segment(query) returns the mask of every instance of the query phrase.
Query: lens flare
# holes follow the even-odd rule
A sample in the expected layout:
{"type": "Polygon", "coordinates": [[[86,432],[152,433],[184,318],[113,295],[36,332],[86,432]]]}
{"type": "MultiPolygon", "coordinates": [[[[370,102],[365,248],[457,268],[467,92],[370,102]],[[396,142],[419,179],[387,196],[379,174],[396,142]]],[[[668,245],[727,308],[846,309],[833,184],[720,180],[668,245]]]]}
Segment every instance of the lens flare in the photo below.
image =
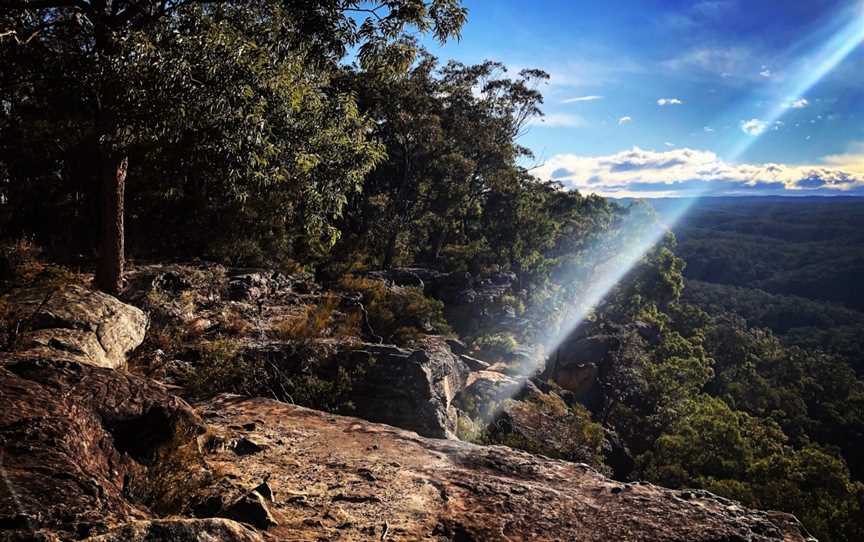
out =
{"type": "MultiPolygon", "coordinates": [[[[775,97],[773,106],[763,121],[766,126],[771,126],[788,112],[791,104],[797,100],[804,99],[807,93],[821,80],[832,71],[857,48],[864,42],[864,2],[850,11],[837,16],[832,22],[821,29],[795,49],[802,49],[806,44],[819,43],[813,52],[800,56],[793,64],[775,97]]],[[[760,131],[754,135],[742,137],[731,150],[730,160],[737,160],[766,132],[760,131]]]]}
{"type": "MultiPolygon", "coordinates": [[[[664,214],[664,220],[645,220],[630,216],[618,227],[595,240],[581,256],[583,263],[581,269],[592,269],[587,280],[583,274],[567,278],[572,281],[582,280],[586,283],[565,313],[560,326],[539,339],[538,355],[526,362],[519,372],[527,377],[536,374],[545,360],[545,355],[554,353],[570,335],[584,322],[609,294],[681,218],[685,215],[696,200],[705,194],[704,190],[681,200],[679,204],[664,214]],[[621,235],[628,230],[632,235],[621,235]]],[[[791,51],[807,50],[812,52],[796,55],[798,59],[787,72],[786,83],[780,86],[774,105],[763,122],[771,126],[784,115],[793,101],[802,99],[815,85],[833,70],[864,41],[864,1],[855,11],[842,13],[791,51]]],[[[731,162],[738,159],[762,136],[761,132],[754,135],[744,134],[733,145],[728,157],[731,162]]]]}

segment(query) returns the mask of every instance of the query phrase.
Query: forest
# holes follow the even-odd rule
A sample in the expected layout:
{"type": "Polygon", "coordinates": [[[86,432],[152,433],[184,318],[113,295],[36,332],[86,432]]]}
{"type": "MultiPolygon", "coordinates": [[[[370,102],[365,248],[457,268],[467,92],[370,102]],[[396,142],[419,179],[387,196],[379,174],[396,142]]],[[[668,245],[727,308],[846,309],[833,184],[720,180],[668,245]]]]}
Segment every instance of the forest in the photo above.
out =
{"type": "MultiPolygon", "coordinates": [[[[155,262],[277,270],[309,277],[328,291],[357,293],[380,342],[409,345],[425,335],[445,333],[466,343],[474,356],[495,363],[532,346],[583,296],[597,271],[591,255],[602,243],[610,254],[636,233],[634,223],[663,226],[664,202],[620,201],[580,193],[531,175],[535,156],[519,142],[532,120],[542,116],[544,72],[534,68],[513,73],[495,59],[474,65],[436,58],[421,47],[419,37],[456,41],[470,15],[458,0],[387,0],[378,8],[355,0],[226,2],[61,0],[0,2],[0,293],[91,274],[98,290],[123,296],[128,269],[155,262]],[[396,295],[372,279],[406,269],[492,281],[507,277],[507,290],[489,301],[483,313],[507,316],[470,319],[449,309],[447,296],[410,288],[396,295]]],[[[474,426],[459,436],[482,444],[503,444],[591,465],[624,481],[646,480],[668,488],[701,488],[751,507],[794,513],[819,541],[864,541],[864,293],[859,280],[864,270],[864,205],[853,199],[706,198],[661,236],[573,333],[616,335],[618,342],[599,378],[602,400],[582,400],[548,383],[577,427],[563,453],[474,426]],[[614,463],[604,451],[614,439],[628,458],[614,463]],[[654,331],[649,335],[632,332],[634,323],[654,331]]],[[[177,381],[200,398],[227,391],[264,395],[261,382],[239,381],[250,369],[205,365],[231,348],[226,331],[196,361],[204,366],[177,381]]],[[[331,307],[322,302],[281,334],[292,340],[326,335],[331,307]]],[[[345,414],[345,404],[309,390],[322,382],[292,380],[288,389],[297,403],[345,414]]],[[[154,318],[149,333],[165,332],[144,341],[139,359],[157,350],[183,358],[180,340],[154,318]]],[[[21,330],[12,306],[0,304],[0,346],[9,351],[21,330]]]]}

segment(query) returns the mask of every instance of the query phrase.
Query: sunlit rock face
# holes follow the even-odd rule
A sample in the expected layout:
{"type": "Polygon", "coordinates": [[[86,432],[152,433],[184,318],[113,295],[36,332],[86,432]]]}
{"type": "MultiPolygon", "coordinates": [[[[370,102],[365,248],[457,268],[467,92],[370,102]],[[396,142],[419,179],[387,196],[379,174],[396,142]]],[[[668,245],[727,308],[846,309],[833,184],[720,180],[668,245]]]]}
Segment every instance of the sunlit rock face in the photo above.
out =
{"type": "Polygon", "coordinates": [[[205,459],[209,468],[224,477],[201,497],[222,496],[225,503],[265,482],[274,496],[268,508],[277,524],[266,529],[266,536],[282,540],[601,540],[688,541],[748,540],[754,542],[807,540],[798,522],[790,515],[753,511],[707,492],[666,490],[646,483],[625,484],[612,481],[583,464],[554,460],[498,446],[483,447],[452,440],[423,439],[414,433],[353,418],[330,415],[269,400],[221,396],[198,407],[210,425],[213,442],[205,459]],[[230,444],[245,436],[264,445],[261,452],[238,456],[230,444]]]}
{"type": "Polygon", "coordinates": [[[39,287],[12,291],[1,299],[3,303],[13,307],[17,318],[24,323],[24,332],[15,340],[15,350],[25,357],[35,355],[68,360],[101,367],[116,368],[125,365],[126,355],[143,342],[147,327],[147,316],[138,308],[125,304],[106,294],[75,285],[59,287],[39,287]]]}

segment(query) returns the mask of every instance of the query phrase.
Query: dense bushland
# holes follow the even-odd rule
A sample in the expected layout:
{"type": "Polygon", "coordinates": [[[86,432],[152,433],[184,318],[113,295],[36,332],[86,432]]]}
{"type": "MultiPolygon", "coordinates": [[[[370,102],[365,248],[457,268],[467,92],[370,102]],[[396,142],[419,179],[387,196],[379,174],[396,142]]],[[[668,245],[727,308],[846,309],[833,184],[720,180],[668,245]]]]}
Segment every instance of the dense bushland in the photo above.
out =
{"type": "MultiPolygon", "coordinates": [[[[105,247],[117,240],[117,188],[124,189],[128,257],[158,260],[202,258],[239,266],[266,266],[313,271],[336,291],[360,296],[381,339],[407,345],[420,333],[447,332],[441,304],[409,286],[398,293],[349,272],[380,267],[419,266],[480,276],[507,272],[515,281],[501,300],[525,321],[518,329],[483,328],[464,338],[478,351],[503,357],[549,331],[597,278],[598,252],[614,255],[639,224],[654,224],[650,210],[641,205],[624,206],[534,178],[527,167],[533,157],[518,141],[531,118],[541,114],[543,72],[533,69],[510,75],[500,63],[443,63],[418,49],[415,34],[429,31],[442,40],[458,35],[466,14],[456,0],[392,0],[370,15],[362,2],[161,2],[139,1],[116,14],[99,9],[96,2],[54,3],[54,8],[0,10],[0,235],[17,247],[0,253],[0,279],[5,287],[58,273],[29,255],[31,244],[43,247],[45,258],[77,270],[97,270],[97,284],[109,290],[117,288],[96,263],[118,255],[105,247]],[[107,189],[116,205],[104,205],[107,189]]],[[[864,540],[861,446],[864,441],[864,390],[851,365],[861,372],[859,348],[832,334],[836,325],[859,329],[862,318],[837,308],[801,321],[789,320],[798,309],[765,310],[744,291],[701,292],[682,301],[684,254],[696,279],[723,273],[779,293],[811,294],[808,268],[792,273],[762,242],[742,245],[742,236],[698,239],[687,229],[681,251],[670,234],[663,237],[586,318],[597,329],[643,321],[659,330],[656,342],[633,336],[624,342],[604,383],[606,400],[591,421],[582,406],[536,402],[525,418],[567,414],[574,446],[558,456],[599,462],[603,425],[621,437],[637,461],[630,475],[677,487],[703,487],[754,506],[794,511],[823,541],[864,540]]],[[[242,315],[225,314],[225,336],[212,341],[204,355],[212,370],[207,378],[190,373],[185,384],[194,390],[254,387],[273,379],[239,363],[230,331],[242,332],[242,315]]],[[[315,337],[324,333],[352,333],[361,323],[347,320],[334,332],[333,305],[325,298],[273,332],[285,338],[315,337]]],[[[349,412],[341,391],[362,375],[351,374],[334,381],[291,381],[286,393],[323,408],[349,412]]],[[[859,306],[858,298],[825,289],[812,296],[859,306]]],[[[157,327],[150,336],[167,346],[183,338],[157,327]]],[[[771,220],[748,225],[747,239],[766,236],[771,220]]],[[[518,444],[512,435],[490,435],[490,441],[518,444]]],[[[836,271],[848,280],[857,259],[836,271]]]]}

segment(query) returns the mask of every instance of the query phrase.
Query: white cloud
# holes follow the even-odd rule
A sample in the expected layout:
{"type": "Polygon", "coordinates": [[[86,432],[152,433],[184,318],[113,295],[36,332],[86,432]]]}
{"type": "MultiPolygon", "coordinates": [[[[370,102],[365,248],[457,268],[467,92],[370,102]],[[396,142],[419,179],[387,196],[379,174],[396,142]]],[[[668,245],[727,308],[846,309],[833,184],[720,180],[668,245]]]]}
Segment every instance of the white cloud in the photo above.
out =
{"type": "Polygon", "coordinates": [[[864,142],[857,142],[850,145],[848,152],[826,156],[823,160],[829,166],[843,169],[864,176],[864,142]]]}
{"type": "Polygon", "coordinates": [[[703,47],[688,51],[677,57],[664,61],[661,65],[667,69],[674,71],[687,71],[696,70],[710,73],[726,78],[745,76],[751,77],[751,70],[750,61],[755,54],[748,49],[742,47],[720,48],[703,47]]]}
{"type": "Polygon", "coordinates": [[[801,98],[796,100],[795,100],[788,104],[787,107],[789,107],[797,109],[801,109],[806,107],[809,105],[809,101],[805,98],[801,98]]]}
{"type": "Polygon", "coordinates": [[[666,142],[663,144],[667,147],[672,148],[676,145],[670,142],[666,142]]]}
{"type": "Polygon", "coordinates": [[[679,105],[683,104],[683,101],[677,98],[662,98],[657,100],[657,104],[661,106],[672,105],[679,105]]]}
{"type": "Polygon", "coordinates": [[[560,103],[567,104],[572,103],[593,101],[600,100],[604,98],[603,96],[595,95],[589,95],[587,96],[581,96],[565,99],[560,103]]]}
{"type": "Polygon", "coordinates": [[[767,128],[767,124],[763,121],[757,118],[755,118],[745,121],[741,121],[740,126],[741,130],[745,133],[752,136],[758,136],[762,134],[767,128]]]}
{"type": "Polygon", "coordinates": [[[716,131],[712,128],[708,126],[706,126],[702,129],[707,133],[712,133],[716,131]]]}
{"type": "Polygon", "coordinates": [[[532,118],[528,125],[534,126],[557,127],[584,127],[588,125],[587,121],[582,117],[578,115],[567,113],[550,113],[543,116],[532,118]]]}
{"type": "Polygon", "coordinates": [[[632,122],[633,119],[629,116],[623,116],[618,119],[618,126],[623,125],[632,122]]]}
{"type": "Polygon", "coordinates": [[[821,193],[864,193],[864,145],[847,154],[826,157],[819,165],[790,165],[774,163],[754,164],[724,162],[714,152],[682,148],[660,151],[648,150],[637,147],[611,155],[601,156],[583,156],[571,154],[560,154],[554,156],[533,172],[542,179],[559,181],[566,187],[588,193],[616,196],[641,196],[645,197],[707,193],[774,193],[804,193],[815,190],[821,193]]]}
{"type": "Polygon", "coordinates": [[[770,78],[772,75],[772,71],[764,65],[763,64],[762,69],[759,73],[759,75],[765,78],[770,78]]]}

